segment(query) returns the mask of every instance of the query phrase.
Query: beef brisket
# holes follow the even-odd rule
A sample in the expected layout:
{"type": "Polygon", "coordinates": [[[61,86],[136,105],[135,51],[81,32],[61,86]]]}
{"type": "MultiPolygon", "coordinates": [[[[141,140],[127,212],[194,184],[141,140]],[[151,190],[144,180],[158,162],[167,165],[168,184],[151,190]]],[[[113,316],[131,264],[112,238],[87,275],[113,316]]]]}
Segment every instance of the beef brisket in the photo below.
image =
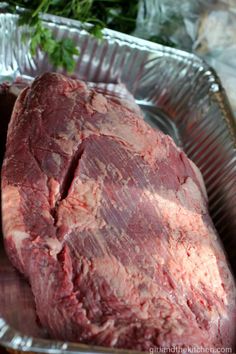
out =
{"type": "Polygon", "coordinates": [[[38,316],[53,338],[63,339],[114,347],[148,350],[153,347],[191,347],[214,348],[229,347],[233,345],[235,330],[235,287],[223,251],[208,213],[206,192],[199,170],[174,143],[171,138],[149,127],[144,121],[138,108],[130,97],[125,100],[86,86],[83,82],[67,78],[59,74],[47,73],[33,81],[32,86],[23,90],[16,102],[8,131],[7,146],[2,172],[2,214],[6,249],[13,264],[28,278],[34,294],[38,316]]]}
{"type": "Polygon", "coordinates": [[[18,95],[23,88],[27,86],[27,82],[19,79],[17,79],[14,83],[10,84],[11,83],[4,83],[0,84],[0,162],[2,166],[2,162],[5,150],[7,131],[7,129],[10,119],[14,104],[18,95]]]}

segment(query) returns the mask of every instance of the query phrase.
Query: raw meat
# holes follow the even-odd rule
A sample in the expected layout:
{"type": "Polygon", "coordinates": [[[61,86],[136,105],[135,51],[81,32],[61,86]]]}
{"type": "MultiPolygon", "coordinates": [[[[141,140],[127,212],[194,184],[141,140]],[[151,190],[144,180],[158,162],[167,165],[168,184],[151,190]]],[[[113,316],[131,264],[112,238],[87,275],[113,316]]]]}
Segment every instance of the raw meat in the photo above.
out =
{"type": "Polygon", "coordinates": [[[7,146],[2,172],[2,206],[5,246],[12,263],[28,278],[34,294],[37,312],[42,325],[48,329],[52,337],[106,346],[137,349],[144,351],[154,347],[175,348],[193,347],[212,348],[232,347],[235,337],[236,306],[235,301],[235,286],[222,249],[207,210],[207,198],[201,175],[197,168],[174,143],[171,138],[147,125],[131,97],[124,100],[108,93],[100,94],[96,88],[90,89],[82,82],[70,79],[58,74],[46,73],[34,81],[31,87],[23,90],[16,102],[8,131],[7,146]]]}
{"type": "Polygon", "coordinates": [[[17,79],[14,83],[10,84],[8,83],[4,83],[0,84],[0,163],[2,164],[3,157],[5,150],[7,131],[8,124],[10,120],[12,110],[16,99],[19,93],[23,88],[27,86],[27,82],[25,82],[19,79],[17,79]]]}

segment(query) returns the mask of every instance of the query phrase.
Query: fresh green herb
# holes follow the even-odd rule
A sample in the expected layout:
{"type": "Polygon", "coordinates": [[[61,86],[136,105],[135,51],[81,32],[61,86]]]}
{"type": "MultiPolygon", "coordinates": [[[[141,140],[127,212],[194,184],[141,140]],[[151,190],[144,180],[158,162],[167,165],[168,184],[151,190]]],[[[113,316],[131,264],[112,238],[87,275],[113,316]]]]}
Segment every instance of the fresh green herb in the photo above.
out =
{"type": "MultiPolygon", "coordinates": [[[[61,0],[8,0],[10,11],[16,11],[17,7],[21,7],[27,9],[20,16],[19,21],[19,25],[27,25],[31,27],[30,38],[30,48],[32,55],[35,55],[37,48],[40,47],[48,56],[50,62],[56,67],[62,67],[69,72],[73,72],[75,65],[75,56],[79,56],[79,52],[75,44],[72,40],[66,39],[56,40],[51,30],[45,27],[41,19],[40,15],[46,13],[52,14],[81,21],[84,28],[97,38],[101,40],[103,36],[102,31],[104,27],[129,34],[133,32],[135,28],[139,0],[71,0],[67,1],[61,0]],[[90,26],[86,25],[90,22],[90,26]]],[[[171,39],[170,41],[171,36],[176,30],[183,20],[182,17],[178,17],[165,20],[160,23],[160,34],[157,36],[150,36],[149,40],[166,45],[175,46],[171,39]]]]}
{"type": "Polygon", "coordinates": [[[72,40],[70,39],[63,39],[65,40],[58,41],[55,45],[52,52],[50,53],[49,54],[49,58],[52,63],[55,67],[62,67],[66,68],[69,73],[73,73],[75,66],[75,62],[73,58],[73,55],[78,55],[79,53],[72,40]]]}
{"type": "Polygon", "coordinates": [[[27,10],[20,15],[19,25],[27,25],[31,27],[30,40],[30,48],[32,55],[35,55],[37,48],[40,47],[48,56],[51,63],[56,67],[62,67],[69,72],[73,72],[75,65],[74,55],[76,57],[79,53],[74,42],[68,39],[63,39],[59,41],[55,39],[51,30],[46,28],[41,20],[40,15],[44,13],[48,13],[81,21],[84,25],[84,28],[97,38],[102,39],[102,30],[105,26],[122,32],[129,33],[134,30],[138,6],[138,0],[129,1],[125,0],[72,0],[68,1],[60,0],[9,0],[8,2],[10,11],[16,11],[17,7],[21,7],[27,10]],[[92,24],[88,27],[86,23],[92,24]]]}

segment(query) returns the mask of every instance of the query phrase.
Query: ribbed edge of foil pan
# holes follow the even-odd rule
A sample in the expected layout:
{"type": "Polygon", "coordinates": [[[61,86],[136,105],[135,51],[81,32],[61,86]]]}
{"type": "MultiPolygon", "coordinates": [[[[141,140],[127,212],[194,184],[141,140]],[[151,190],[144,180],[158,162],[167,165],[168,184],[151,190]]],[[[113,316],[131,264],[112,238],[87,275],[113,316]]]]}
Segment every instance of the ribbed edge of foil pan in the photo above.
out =
{"type": "Polygon", "coordinates": [[[76,343],[69,343],[52,340],[47,340],[38,338],[34,338],[26,336],[19,332],[13,329],[2,319],[0,319],[0,336],[1,344],[5,347],[10,349],[14,349],[18,351],[38,353],[57,354],[80,354],[84,353],[91,354],[144,354],[137,351],[108,348],[94,346],[90,346],[76,343]]]}
{"type": "MultiPolygon", "coordinates": [[[[197,57],[191,54],[152,43],[106,29],[104,31],[104,40],[99,41],[89,35],[86,31],[82,30],[79,22],[65,19],[54,16],[47,15],[43,17],[47,27],[52,29],[57,38],[69,37],[75,40],[78,45],[80,52],[75,72],[76,76],[87,81],[109,83],[123,82],[132,93],[143,110],[148,121],[170,134],[202,171],[209,196],[209,206],[212,218],[222,240],[234,271],[236,270],[236,125],[225,93],[215,72],[197,57]]],[[[22,32],[27,32],[27,28],[17,28],[17,15],[6,14],[0,14],[0,80],[13,79],[17,76],[34,77],[43,72],[53,70],[45,55],[39,50],[35,59],[30,56],[27,42],[24,46],[21,41],[22,32]]],[[[10,328],[2,318],[0,324],[0,340],[3,345],[20,350],[46,353],[135,353],[134,351],[107,349],[40,339],[24,336],[10,328]]]]}

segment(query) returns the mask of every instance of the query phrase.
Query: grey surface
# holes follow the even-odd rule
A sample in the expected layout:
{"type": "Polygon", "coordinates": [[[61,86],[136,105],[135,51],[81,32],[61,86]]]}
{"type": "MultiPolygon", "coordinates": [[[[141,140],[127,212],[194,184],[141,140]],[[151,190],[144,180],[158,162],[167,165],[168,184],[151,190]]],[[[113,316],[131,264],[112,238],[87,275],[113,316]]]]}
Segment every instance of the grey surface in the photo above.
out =
{"type": "MultiPolygon", "coordinates": [[[[124,83],[134,96],[144,113],[145,119],[153,126],[172,136],[176,142],[200,168],[203,174],[209,197],[211,215],[222,240],[231,263],[235,271],[236,245],[236,129],[226,96],[216,75],[209,67],[196,56],[108,30],[104,30],[104,40],[98,41],[81,30],[78,22],[51,16],[44,16],[46,25],[53,30],[58,38],[69,37],[75,40],[81,53],[77,63],[75,75],[81,79],[93,82],[115,83],[119,82],[124,83]]],[[[37,352],[58,353],[128,353],[128,351],[98,349],[78,344],[64,343],[53,340],[47,340],[47,335],[37,323],[32,294],[28,284],[12,267],[6,256],[2,247],[0,262],[0,324],[0,343],[12,348],[37,352]]],[[[26,29],[17,29],[17,15],[0,14],[0,80],[12,80],[18,76],[34,77],[43,72],[53,70],[44,54],[39,50],[35,59],[30,56],[27,45],[23,45],[20,40],[21,32],[26,29]]]]}

